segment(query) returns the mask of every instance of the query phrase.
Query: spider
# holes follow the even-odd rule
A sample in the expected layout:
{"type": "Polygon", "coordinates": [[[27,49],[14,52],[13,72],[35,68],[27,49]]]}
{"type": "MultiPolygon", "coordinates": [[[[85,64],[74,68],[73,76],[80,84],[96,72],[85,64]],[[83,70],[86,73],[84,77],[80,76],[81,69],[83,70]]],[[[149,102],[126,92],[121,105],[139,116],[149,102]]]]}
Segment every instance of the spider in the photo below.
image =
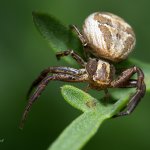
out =
{"type": "MultiPolygon", "coordinates": [[[[95,20],[96,24],[99,24],[99,29],[101,29],[103,38],[107,45],[106,49],[99,48],[99,49],[95,47],[96,44],[88,37],[91,31],[87,25],[86,27],[86,23],[94,26],[92,21],[91,16],[85,21],[83,32],[81,33],[78,28],[74,25],[71,26],[72,28],[77,34],[82,44],[86,54],[93,54],[95,57],[88,57],[88,61],[84,61],[77,53],[72,50],[61,51],[56,54],[57,59],[61,59],[59,58],[70,55],[81,67],[81,69],[77,69],[69,67],[61,66],[48,67],[48,68],[43,70],[36,80],[32,84],[29,90],[28,94],[29,96],[31,92],[36,86],[36,89],[30,98],[28,103],[23,114],[21,124],[21,128],[22,128],[25,120],[30,109],[32,105],[37,99],[43,91],[50,81],[59,80],[57,81],[72,82],[84,82],[88,83],[89,88],[99,90],[104,90],[107,95],[107,88],[136,88],[136,92],[132,96],[125,109],[124,109],[114,116],[116,117],[128,115],[132,112],[145,94],[146,87],[144,81],[144,74],[142,70],[138,67],[134,66],[130,68],[124,70],[120,75],[116,75],[116,70],[112,62],[117,62],[126,58],[128,54],[124,55],[133,48],[134,42],[131,38],[134,37],[132,30],[129,30],[129,26],[125,24],[124,20],[112,14],[108,13],[94,13],[95,20]],[[113,22],[122,24],[120,28],[115,30],[115,34],[117,38],[117,43],[124,39],[122,36],[127,36],[130,40],[124,47],[124,49],[121,47],[123,50],[127,47],[126,51],[122,51],[123,55],[116,56],[119,52],[112,54],[109,50],[109,55],[105,53],[107,49],[111,50],[111,44],[115,41],[110,41],[106,35],[109,36],[108,31],[104,30],[104,27],[111,28],[115,26],[113,22]],[[137,79],[130,79],[135,74],[137,74],[137,79]],[[123,24],[128,30],[123,30],[123,24]],[[127,34],[123,33],[126,32],[127,34]]],[[[114,31],[109,29],[112,35],[114,31]]],[[[99,46],[103,41],[100,41],[99,46]]],[[[126,44],[125,40],[123,44],[126,44]]],[[[113,47],[112,50],[113,52],[113,47]]]]}

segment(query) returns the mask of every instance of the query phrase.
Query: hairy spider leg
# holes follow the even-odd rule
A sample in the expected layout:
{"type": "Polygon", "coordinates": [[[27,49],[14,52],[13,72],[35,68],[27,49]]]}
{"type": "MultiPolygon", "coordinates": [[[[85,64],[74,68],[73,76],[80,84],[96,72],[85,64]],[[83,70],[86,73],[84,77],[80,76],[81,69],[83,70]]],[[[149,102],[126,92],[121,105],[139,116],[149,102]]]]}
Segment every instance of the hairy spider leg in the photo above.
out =
{"type": "Polygon", "coordinates": [[[92,55],[91,50],[91,48],[88,44],[88,43],[84,37],[82,33],[81,31],[80,33],[80,31],[77,27],[76,25],[71,25],[69,26],[71,30],[75,31],[82,44],[84,52],[85,58],[87,59],[92,55]]]}
{"type": "Polygon", "coordinates": [[[74,31],[75,31],[83,46],[84,47],[88,46],[87,45],[87,43],[81,32],[79,30],[76,25],[69,25],[70,29],[74,31]]]}
{"type": "Polygon", "coordinates": [[[136,91],[132,97],[131,98],[129,102],[124,110],[120,112],[116,115],[113,117],[116,117],[128,115],[132,113],[140,101],[141,99],[145,94],[146,90],[146,86],[144,82],[144,74],[140,68],[136,67],[132,67],[132,68],[127,69],[124,71],[122,73],[116,80],[112,82],[112,87],[119,87],[117,88],[124,87],[136,87],[136,91]],[[130,79],[133,74],[134,74],[137,73],[137,80],[132,80],[130,79]]]}
{"type": "Polygon", "coordinates": [[[26,99],[27,98],[28,99],[31,93],[34,88],[35,87],[47,76],[49,72],[49,68],[45,69],[40,73],[40,74],[32,83],[27,93],[26,99]]]}
{"type": "Polygon", "coordinates": [[[124,84],[126,85],[120,85],[119,88],[136,88],[137,86],[137,80],[135,79],[130,79],[124,84]]]}
{"type": "Polygon", "coordinates": [[[78,76],[67,74],[61,73],[57,73],[59,74],[53,74],[55,75],[48,76],[42,80],[42,81],[38,86],[33,94],[30,98],[28,103],[23,114],[22,119],[20,124],[20,128],[23,128],[24,123],[27,117],[27,115],[29,111],[30,110],[32,105],[41,94],[42,92],[45,88],[49,82],[50,81],[55,80],[69,82],[84,82],[88,81],[88,76],[89,75],[85,74],[78,76]]]}
{"type": "Polygon", "coordinates": [[[48,68],[43,70],[38,77],[34,80],[29,89],[27,93],[27,98],[28,100],[29,96],[34,88],[35,87],[50,73],[62,73],[76,75],[80,75],[85,73],[85,70],[83,69],[74,69],[74,68],[59,66],[61,67],[48,67],[48,68]]]}
{"type": "Polygon", "coordinates": [[[81,66],[85,68],[86,63],[77,53],[72,50],[68,50],[64,51],[58,52],[57,51],[56,56],[58,60],[62,57],[70,55],[74,60],[76,60],[77,63],[81,65],[81,66]]]}

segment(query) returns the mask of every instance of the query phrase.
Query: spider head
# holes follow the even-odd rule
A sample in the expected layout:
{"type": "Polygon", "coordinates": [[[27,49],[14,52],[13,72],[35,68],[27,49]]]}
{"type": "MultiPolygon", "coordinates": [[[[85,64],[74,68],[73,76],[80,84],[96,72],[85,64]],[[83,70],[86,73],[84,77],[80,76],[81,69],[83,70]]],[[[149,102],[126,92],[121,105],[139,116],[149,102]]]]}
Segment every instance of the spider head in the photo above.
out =
{"type": "Polygon", "coordinates": [[[87,62],[86,69],[87,73],[92,84],[97,85],[102,88],[105,88],[110,85],[111,80],[112,82],[112,77],[113,77],[115,72],[115,68],[109,63],[105,61],[101,60],[98,60],[98,61],[95,59],[91,59],[87,62]]]}

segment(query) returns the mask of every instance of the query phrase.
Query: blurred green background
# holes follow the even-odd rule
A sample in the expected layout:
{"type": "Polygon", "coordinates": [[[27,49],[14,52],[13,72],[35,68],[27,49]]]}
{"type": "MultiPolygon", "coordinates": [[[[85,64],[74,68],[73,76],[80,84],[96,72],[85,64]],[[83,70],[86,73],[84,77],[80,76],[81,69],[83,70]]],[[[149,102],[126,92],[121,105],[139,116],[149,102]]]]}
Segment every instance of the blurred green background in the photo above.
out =
{"type": "MultiPolygon", "coordinates": [[[[57,62],[54,54],[49,47],[47,43],[36,30],[32,21],[31,11],[38,10],[42,12],[46,12],[55,16],[65,24],[77,24],[80,28],[86,16],[95,11],[109,11],[125,18],[133,27],[136,33],[137,39],[137,44],[135,50],[130,56],[149,63],[150,63],[150,44],[149,40],[150,32],[150,0],[144,0],[80,0],[23,0],[0,0],[0,150],[6,150],[12,149],[19,150],[29,150],[33,149],[40,150],[45,150],[49,145],[71,121],[77,117],[80,113],[78,110],[76,110],[67,104],[63,99],[60,93],[60,87],[65,83],[56,82],[52,82],[47,88],[38,101],[33,106],[25,125],[24,129],[20,130],[18,126],[25,106],[27,102],[25,98],[27,90],[32,82],[41,70],[49,66],[58,65],[67,65],[63,61],[57,62]]],[[[149,94],[147,94],[136,110],[131,116],[110,120],[104,123],[96,135],[84,148],[84,150],[95,150],[104,149],[127,150],[135,149],[137,150],[150,149],[150,98],[149,94]]],[[[99,92],[95,92],[91,92],[95,97],[101,94],[99,92]]]]}

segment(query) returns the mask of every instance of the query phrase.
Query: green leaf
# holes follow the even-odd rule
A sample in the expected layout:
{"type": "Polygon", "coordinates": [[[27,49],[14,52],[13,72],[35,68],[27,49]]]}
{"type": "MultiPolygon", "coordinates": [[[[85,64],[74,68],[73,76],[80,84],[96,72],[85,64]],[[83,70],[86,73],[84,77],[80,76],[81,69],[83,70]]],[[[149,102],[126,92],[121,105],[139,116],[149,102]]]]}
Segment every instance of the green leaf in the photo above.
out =
{"type": "MultiPolygon", "coordinates": [[[[79,150],[89,139],[89,138],[93,136],[97,130],[100,124],[99,115],[99,113],[92,111],[90,112],[84,113],[84,114],[80,116],[69,125],[58,138],[52,145],[49,149],[50,150],[79,150]]],[[[103,120],[102,118],[101,123],[103,120]]]]}
{"type": "Polygon", "coordinates": [[[105,120],[112,117],[115,114],[121,109],[123,108],[128,101],[128,98],[121,99],[114,104],[108,104],[106,107],[105,105],[81,90],[78,89],[72,86],[66,85],[62,87],[62,94],[66,101],[74,107],[83,111],[84,113],[81,115],[70,124],[50,147],[49,150],[78,150],[83,147],[88,140],[95,134],[99,127],[102,123],[105,120]]]}
{"type": "MultiPolygon", "coordinates": [[[[75,50],[75,51],[81,55],[82,55],[81,49],[82,49],[81,43],[77,37],[77,36],[74,35],[70,29],[65,26],[59,21],[55,18],[54,17],[44,13],[34,12],[33,13],[33,20],[36,27],[41,34],[48,42],[50,46],[51,50],[52,50],[56,53],[57,52],[66,50],[71,49],[75,50]]],[[[69,57],[64,57],[63,59],[71,64],[74,64],[74,61],[69,57]]]]}
{"type": "Polygon", "coordinates": [[[88,94],[84,94],[86,93],[78,89],[72,90],[72,87],[70,86],[64,86],[61,91],[62,91],[62,94],[65,100],[71,105],[75,108],[76,108],[84,112],[88,111],[92,108],[96,109],[95,108],[96,104],[99,103],[99,102],[88,94]]]}

